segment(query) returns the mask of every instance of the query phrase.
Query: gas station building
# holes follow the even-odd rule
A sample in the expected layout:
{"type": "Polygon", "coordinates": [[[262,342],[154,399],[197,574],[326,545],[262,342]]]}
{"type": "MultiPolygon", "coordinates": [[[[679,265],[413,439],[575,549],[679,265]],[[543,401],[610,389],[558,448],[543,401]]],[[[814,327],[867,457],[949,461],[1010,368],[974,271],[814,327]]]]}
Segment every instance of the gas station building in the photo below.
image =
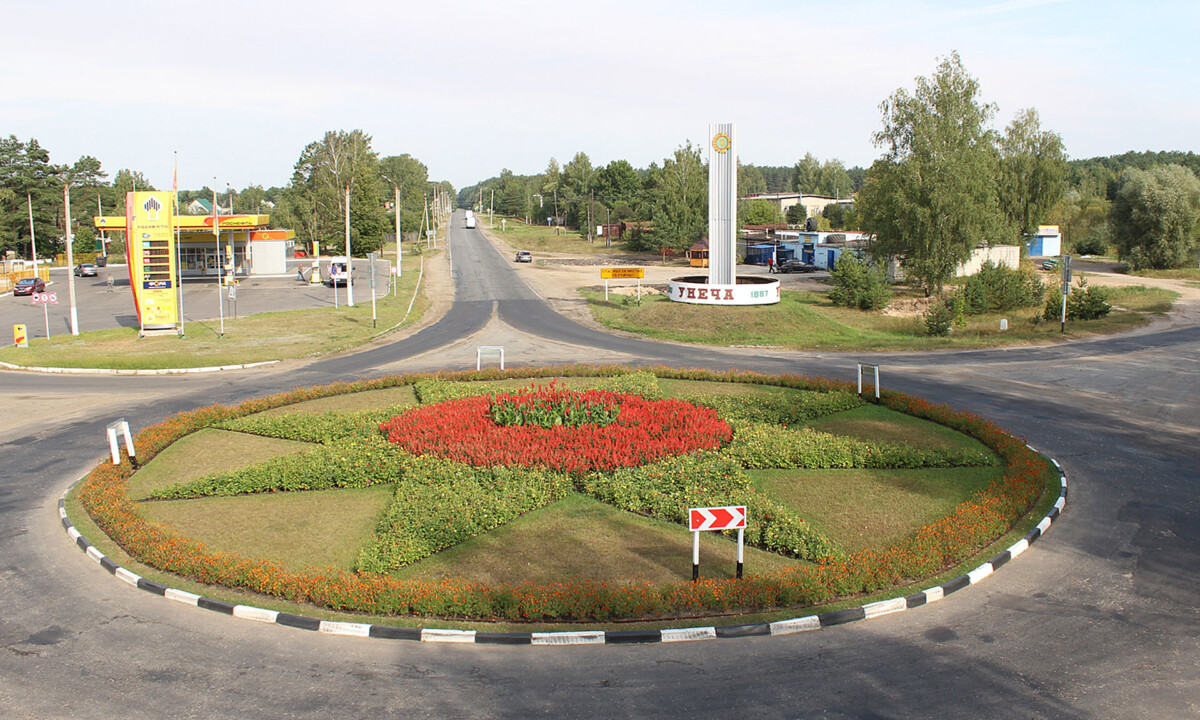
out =
{"type": "MultiPolygon", "coordinates": [[[[225,258],[225,273],[237,277],[283,275],[288,273],[287,261],[294,256],[294,230],[268,228],[269,215],[224,215],[215,217],[217,232],[213,231],[214,215],[198,216],[179,215],[173,217],[178,230],[178,261],[182,277],[217,277],[220,272],[220,259],[225,258]]],[[[125,232],[127,228],[125,216],[103,216],[94,218],[94,226],[100,230],[125,232]]],[[[134,243],[127,237],[126,248],[134,247],[134,243]]]]}

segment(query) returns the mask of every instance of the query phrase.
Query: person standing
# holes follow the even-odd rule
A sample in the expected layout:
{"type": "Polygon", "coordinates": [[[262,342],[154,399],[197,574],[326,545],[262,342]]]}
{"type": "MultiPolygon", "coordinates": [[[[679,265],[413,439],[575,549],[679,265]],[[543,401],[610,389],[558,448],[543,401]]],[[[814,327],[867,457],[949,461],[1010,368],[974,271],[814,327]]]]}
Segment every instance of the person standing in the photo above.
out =
{"type": "Polygon", "coordinates": [[[775,271],[774,260],[774,256],[772,255],[767,258],[768,273],[774,273],[775,271]]]}

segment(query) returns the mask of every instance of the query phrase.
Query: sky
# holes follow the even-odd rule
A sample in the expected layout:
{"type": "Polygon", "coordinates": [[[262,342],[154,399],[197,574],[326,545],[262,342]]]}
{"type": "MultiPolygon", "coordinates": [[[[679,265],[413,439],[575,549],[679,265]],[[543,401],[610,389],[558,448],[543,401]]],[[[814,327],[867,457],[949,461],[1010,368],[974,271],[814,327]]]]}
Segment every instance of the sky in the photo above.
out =
{"type": "Polygon", "coordinates": [[[684,142],[703,143],[710,123],[736,122],[740,161],[760,165],[792,165],[807,153],[865,167],[881,154],[870,138],[881,127],[880,102],[935,70],[940,58],[957,50],[968,72],[980,81],[982,100],[997,104],[996,127],[1001,130],[1021,108],[1037,108],[1043,128],[1059,133],[1073,159],[1146,150],[1200,151],[1200,42],[1200,3],[1063,0],[818,2],[805,0],[621,0],[580,3],[557,0],[455,0],[449,3],[385,0],[211,2],[54,0],[0,0],[6,31],[0,47],[0,134],[38,140],[55,163],[70,164],[84,154],[99,158],[110,177],[123,167],[140,171],[159,189],[170,189],[176,157],[180,189],[286,185],[302,149],[331,130],[364,129],[380,157],[409,153],[428,165],[431,178],[465,187],[509,169],[520,175],[542,172],[552,156],[564,164],[582,150],[596,166],[621,158],[640,168],[669,156],[684,142]]]}

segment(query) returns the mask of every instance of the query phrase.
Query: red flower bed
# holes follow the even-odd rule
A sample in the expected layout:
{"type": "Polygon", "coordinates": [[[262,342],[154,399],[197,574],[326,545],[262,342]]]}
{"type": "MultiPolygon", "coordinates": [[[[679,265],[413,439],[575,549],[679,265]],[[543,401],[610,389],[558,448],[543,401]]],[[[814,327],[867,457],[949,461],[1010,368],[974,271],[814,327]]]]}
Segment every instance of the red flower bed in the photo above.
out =
{"type": "Polygon", "coordinates": [[[381,426],[390,441],[415,454],[430,454],[477,466],[507,465],[540,466],[571,473],[635,466],[702,449],[717,449],[732,438],[732,430],[713,410],[678,400],[655,400],[594,390],[581,393],[550,387],[508,396],[479,396],[418,408],[393,418],[381,426]],[[527,404],[535,402],[561,406],[620,406],[616,421],[603,427],[593,424],[541,426],[535,424],[499,425],[491,417],[493,401],[497,404],[527,404]]]}

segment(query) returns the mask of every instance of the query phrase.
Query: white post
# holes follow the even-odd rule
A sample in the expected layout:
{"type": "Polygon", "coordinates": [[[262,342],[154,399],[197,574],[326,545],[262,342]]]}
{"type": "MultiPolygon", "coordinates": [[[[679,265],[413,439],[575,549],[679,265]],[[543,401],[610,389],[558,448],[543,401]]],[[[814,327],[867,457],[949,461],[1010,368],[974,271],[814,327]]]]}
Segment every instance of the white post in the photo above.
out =
{"type": "Polygon", "coordinates": [[[27,194],[28,209],[31,238],[31,253],[34,270],[34,277],[39,277],[38,272],[36,250],[36,245],[34,225],[34,220],[32,206],[31,194],[27,194]]]}
{"type": "Polygon", "coordinates": [[[348,307],[354,307],[352,268],[352,261],[350,241],[350,186],[346,183],[345,190],[345,238],[347,286],[347,299],[346,303],[348,307]]]}
{"type": "Polygon", "coordinates": [[[67,261],[69,272],[68,279],[70,324],[72,336],[79,336],[74,269],[71,224],[70,201],[69,185],[64,184],[64,215],[67,261]]]}
{"type": "Polygon", "coordinates": [[[700,540],[700,531],[693,531],[693,564],[692,581],[697,582],[699,575],[699,562],[700,540]]]}
{"type": "Polygon", "coordinates": [[[609,282],[606,278],[605,283],[605,303],[608,303],[609,299],[609,282]]]}
{"type": "Polygon", "coordinates": [[[401,208],[400,204],[401,200],[399,186],[394,184],[395,212],[396,240],[396,277],[402,277],[402,268],[401,229],[402,225],[401,220],[401,208]]]}

